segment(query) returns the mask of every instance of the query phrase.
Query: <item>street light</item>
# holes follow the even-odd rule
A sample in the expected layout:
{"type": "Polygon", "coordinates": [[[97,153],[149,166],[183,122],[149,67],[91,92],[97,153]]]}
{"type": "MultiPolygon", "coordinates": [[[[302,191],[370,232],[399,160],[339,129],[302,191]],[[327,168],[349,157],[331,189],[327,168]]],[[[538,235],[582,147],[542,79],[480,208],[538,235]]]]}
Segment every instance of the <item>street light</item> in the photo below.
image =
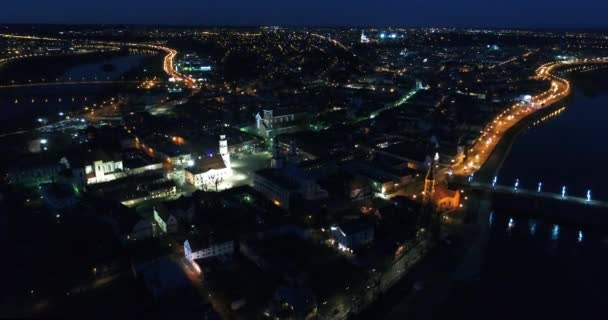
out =
{"type": "Polygon", "coordinates": [[[566,195],[566,186],[564,186],[562,187],[562,191],[561,195],[562,199],[564,199],[566,195]]]}

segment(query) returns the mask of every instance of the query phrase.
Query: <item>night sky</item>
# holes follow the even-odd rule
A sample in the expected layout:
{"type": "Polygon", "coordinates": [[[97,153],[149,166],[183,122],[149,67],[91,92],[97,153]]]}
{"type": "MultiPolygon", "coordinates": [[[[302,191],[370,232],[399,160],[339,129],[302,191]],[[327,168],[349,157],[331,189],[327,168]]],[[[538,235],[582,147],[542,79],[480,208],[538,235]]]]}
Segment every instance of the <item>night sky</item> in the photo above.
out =
{"type": "Polygon", "coordinates": [[[321,26],[431,26],[478,27],[558,27],[601,28],[608,27],[606,16],[608,1],[601,0],[326,0],[3,0],[0,12],[0,23],[101,23],[222,25],[298,25],[321,26]]]}

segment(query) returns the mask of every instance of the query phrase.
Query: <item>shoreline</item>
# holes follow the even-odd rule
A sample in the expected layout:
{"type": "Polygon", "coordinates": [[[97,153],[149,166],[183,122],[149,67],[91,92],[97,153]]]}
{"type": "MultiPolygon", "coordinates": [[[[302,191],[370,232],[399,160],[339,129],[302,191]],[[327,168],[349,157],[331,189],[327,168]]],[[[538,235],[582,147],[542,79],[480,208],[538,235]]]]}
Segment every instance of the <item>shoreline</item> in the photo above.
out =
{"type": "MultiPolygon", "coordinates": [[[[459,259],[455,259],[453,267],[447,280],[443,285],[438,285],[431,290],[438,300],[435,306],[438,310],[431,312],[425,312],[418,316],[429,317],[446,315],[454,306],[455,301],[461,299],[463,303],[473,306],[478,305],[481,298],[478,290],[481,276],[481,268],[489,235],[488,220],[493,200],[484,192],[475,192],[471,200],[474,205],[466,210],[474,219],[464,227],[476,229],[462,244],[464,250],[459,259]],[[460,295],[466,292],[469,296],[465,299],[460,295]]],[[[510,154],[511,150],[521,133],[525,132],[535,121],[539,120],[563,106],[568,106],[573,98],[571,91],[567,96],[525,117],[506,130],[502,137],[490,153],[481,167],[475,174],[476,178],[485,181],[491,181],[500,171],[504,163],[510,154]]],[[[411,308],[421,312],[414,301],[416,295],[411,296],[410,292],[398,302],[385,311],[385,316],[397,319],[411,312],[411,308]]],[[[408,286],[404,280],[401,285],[408,286]]],[[[408,278],[407,274],[404,278],[408,278]]]]}
{"type": "Polygon", "coordinates": [[[560,101],[555,103],[540,110],[523,119],[516,124],[509,128],[498,143],[482,166],[475,174],[476,179],[480,179],[487,182],[491,181],[493,177],[498,175],[504,163],[508,157],[514,144],[522,133],[529,129],[529,126],[538,120],[560,108],[560,104],[569,104],[572,95],[569,96],[560,101]]]}

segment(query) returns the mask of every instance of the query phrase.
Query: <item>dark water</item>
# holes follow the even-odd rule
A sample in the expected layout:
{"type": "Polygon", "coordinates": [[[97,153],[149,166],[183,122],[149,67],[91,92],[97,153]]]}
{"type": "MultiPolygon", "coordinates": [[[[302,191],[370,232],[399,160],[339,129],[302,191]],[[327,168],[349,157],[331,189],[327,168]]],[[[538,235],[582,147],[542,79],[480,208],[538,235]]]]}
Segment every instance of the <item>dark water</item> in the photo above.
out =
{"type": "MultiPolygon", "coordinates": [[[[77,85],[65,85],[15,88],[0,88],[0,134],[30,128],[38,124],[38,117],[50,120],[55,120],[62,114],[91,105],[102,99],[106,95],[109,88],[115,88],[115,85],[107,84],[81,84],[77,85]]],[[[63,81],[80,81],[84,79],[89,81],[104,80],[121,80],[122,76],[138,67],[147,56],[141,55],[131,55],[112,58],[94,63],[87,63],[68,68],[59,79],[63,81]],[[110,63],[114,68],[104,70],[103,66],[110,63]]],[[[120,90],[112,90],[112,94],[120,93],[120,90]]]]}
{"type": "MultiPolygon", "coordinates": [[[[481,274],[481,294],[483,314],[489,318],[514,319],[608,319],[605,305],[608,300],[608,235],[596,226],[586,225],[584,221],[576,225],[557,224],[549,218],[535,219],[527,217],[520,212],[509,212],[498,209],[492,215],[489,239],[481,274]]],[[[535,189],[539,181],[543,182],[544,190],[560,192],[563,185],[567,186],[568,193],[583,197],[587,189],[591,189],[594,198],[608,200],[607,172],[604,165],[608,162],[608,90],[604,89],[589,95],[587,88],[578,86],[575,80],[575,95],[563,113],[523,133],[515,143],[499,177],[505,184],[520,179],[522,188],[535,189]]],[[[572,209],[571,215],[581,213],[572,209]]]]}
{"type": "Polygon", "coordinates": [[[481,274],[481,306],[488,318],[514,319],[606,319],[605,307],[608,283],[608,239],[605,234],[582,227],[555,224],[549,221],[522,217],[516,218],[507,214],[498,214],[494,213],[488,246],[481,274]]]}
{"type": "Polygon", "coordinates": [[[591,189],[593,198],[608,201],[608,171],[605,166],[608,162],[608,88],[594,96],[584,94],[583,88],[575,86],[576,90],[573,99],[562,113],[545,121],[521,134],[515,143],[499,175],[499,183],[512,185],[516,179],[520,179],[520,187],[535,190],[539,182],[543,182],[543,190],[561,193],[562,186],[566,186],[568,194],[584,197],[587,191],[591,189]]]}
{"type": "Polygon", "coordinates": [[[83,79],[92,80],[96,79],[101,80],[119,80],[123,74],[127,72],[142,62],[142,61],[145,56],[141,55],[128,55],[130,56],[116,57],[103,62],[84,64],[68,69],[61,78],[65,79],[70,78],[74,80],[83,79]],[[101,67],[105,64],[111,64],[113,68],[105,70],[101,67]]]}

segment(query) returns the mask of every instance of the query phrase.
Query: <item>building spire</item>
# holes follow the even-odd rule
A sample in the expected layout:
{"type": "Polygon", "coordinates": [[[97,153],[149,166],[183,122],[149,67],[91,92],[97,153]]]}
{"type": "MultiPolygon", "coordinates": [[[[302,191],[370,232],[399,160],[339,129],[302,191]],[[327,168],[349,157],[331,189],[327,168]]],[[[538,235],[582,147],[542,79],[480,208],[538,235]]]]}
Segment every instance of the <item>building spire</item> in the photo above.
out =
{"type": "Polygon", "coordinates": [[[424,195],[424,200],[427,201],[431,200],[434,195],[435,189],[435,184],[434,169],[435,165],[434,161],[432,161],[429,166],[425,179],[423,195],[424,195]]]}
{"type": "Polygon", "coordinates": [[[219,148],[220,154],[225,165],[229,170],[232,170],[231,164],[231,160],[228,145],[227,139],[226,135],[220,135],[219,146],[219,148]]]}
{"type": "Polygon", "coordinates": [[[435,162],[433,161],[431,161],[426,175],[425,180],[434,181],[434,172],[435,162]]]}

